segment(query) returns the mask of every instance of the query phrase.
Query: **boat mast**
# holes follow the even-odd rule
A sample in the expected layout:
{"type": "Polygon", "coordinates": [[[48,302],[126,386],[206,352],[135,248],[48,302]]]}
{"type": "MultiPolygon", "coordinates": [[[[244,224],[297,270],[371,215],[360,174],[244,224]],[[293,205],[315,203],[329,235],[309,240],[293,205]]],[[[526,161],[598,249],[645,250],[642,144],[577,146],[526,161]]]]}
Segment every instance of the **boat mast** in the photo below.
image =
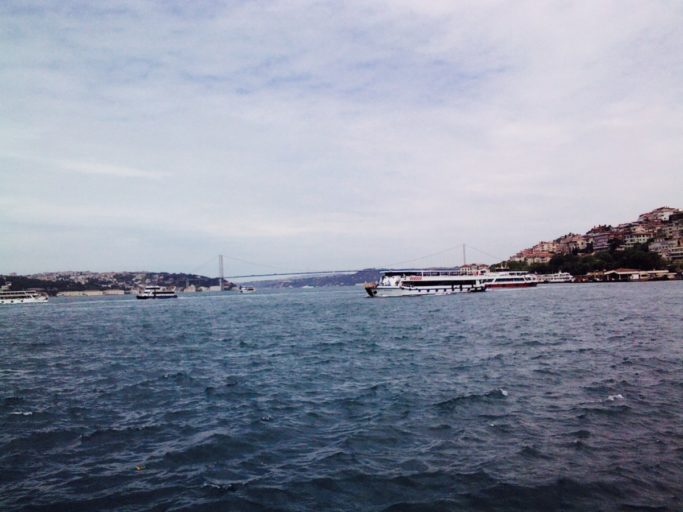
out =
{"type": "Polygon", "coordinates": [[[466,264],[466,246],[463,242],[462,251],[463,249],[463,266],[467,265],[466,264]]]}
{"type": "Polygon", "coordinates": [[[223,258],[223,254],[219,255],[219,283],[220,291],[224,291],[224,275],[223,258]]]}

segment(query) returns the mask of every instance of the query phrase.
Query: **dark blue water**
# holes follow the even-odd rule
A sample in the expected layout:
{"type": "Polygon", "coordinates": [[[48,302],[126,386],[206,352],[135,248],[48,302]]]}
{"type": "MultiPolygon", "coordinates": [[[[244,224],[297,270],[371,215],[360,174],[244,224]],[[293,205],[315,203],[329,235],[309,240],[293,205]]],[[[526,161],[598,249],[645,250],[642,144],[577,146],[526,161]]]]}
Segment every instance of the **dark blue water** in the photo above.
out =
{"type": "Polygon", "coordinates": [[[54,299],[47,305],[1,307],[0,314],[0,510],[157,510],[416,511],[683,510],[683,282],[636,284],[554,285],[524,290],[498,290],[480,294],[400,299],[366,299],[361,288],[256,293],[252,295],[187,295],[175,301],[136,301],[130,298],[54,299]]]}

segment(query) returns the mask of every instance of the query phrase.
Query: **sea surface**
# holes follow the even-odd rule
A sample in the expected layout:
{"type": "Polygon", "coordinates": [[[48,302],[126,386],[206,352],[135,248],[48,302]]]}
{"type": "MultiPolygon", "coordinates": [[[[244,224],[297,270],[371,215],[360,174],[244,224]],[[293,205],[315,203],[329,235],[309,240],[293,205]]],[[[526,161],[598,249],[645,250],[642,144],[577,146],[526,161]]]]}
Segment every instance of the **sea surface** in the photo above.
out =
{"type": "Polygon", "coordinates": [[[137,301],[131,297],[51,299],[47,305],[0,306],[0,510],[69,511],[234,511],[683,511],[683,282],[544,285],[534,289],[492,290],[486,293],[395,299],[368,299],[360,287],[280,291],[259,290],[254,294],[188,294],[169,301],[137,301]]]}

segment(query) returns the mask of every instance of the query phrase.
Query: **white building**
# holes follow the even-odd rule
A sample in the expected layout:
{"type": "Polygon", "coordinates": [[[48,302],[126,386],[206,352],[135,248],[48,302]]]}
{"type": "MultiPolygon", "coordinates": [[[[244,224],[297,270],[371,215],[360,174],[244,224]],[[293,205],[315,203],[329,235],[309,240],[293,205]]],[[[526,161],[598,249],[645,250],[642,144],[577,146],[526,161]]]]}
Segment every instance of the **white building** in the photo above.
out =
{"type": "Polygon", "coordinates": [[[666,207],[660,207],[650,212],[646,213],[640,215],[638,221],[641,222],[664,221],[664,222],[668,221],[671,216],[672,215],[679,212],[680,210],[676,208],[666,207]]]}
{"type": "Polygon", "coordinates": [[[649,234],[641,233],[632,233],[625,236],[623,248],[632,248],[639,244],[643,244],[647,243],[650,238],[649,234]]]}
{"type": "Polygon", "coordinates": [[[677,246],[679,247],[672,248],[669,252],[669,256],[671,260],[678,260],[683,259],[683,246],[677,246]]]}
{"type": "Polygon", "coordinates": [[[678,247],[678,240],[661,239],[657,239],[650,243],[649,248],[650,251],[658,254],[666,259],[670,259],[671,250],[678,247]]]}

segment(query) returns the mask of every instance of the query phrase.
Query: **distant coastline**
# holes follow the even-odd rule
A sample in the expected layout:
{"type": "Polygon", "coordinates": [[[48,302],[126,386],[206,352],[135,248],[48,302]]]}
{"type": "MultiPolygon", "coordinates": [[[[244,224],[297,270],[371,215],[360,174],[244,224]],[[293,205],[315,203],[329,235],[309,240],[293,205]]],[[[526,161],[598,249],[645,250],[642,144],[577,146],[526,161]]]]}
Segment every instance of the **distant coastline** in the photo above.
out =
{"type": "MultiPolygon", "coordinates": [[[[477,264],[449,267],[467,273],[501,269],[522,270],[539,274],[549,274],[562,271],[571,273],[580,282],[625,281],[641,281],[683,278],[683,209],[664,206],[639,215],[637,220],[616,225],[596,225],[584,234],[569,233],[550,241],[542,241],[511,256],[508,260],[491,265],[477,264]]],[[[135,272],[107,272],[69,271],[40,273],[25,276],[13,274],[0,276],[0,285],[13,290],[40,289],[51,295],[113,295],[127,293],[142,286],[152,284],[177,287],[180,292],[216,291],[221,289],[220,278],[195,274],[139,271],[135,272]]],[[[311,277],[282,278],[240,284],[257,285],[262,288],[350,286],[378,280],[380,269],[369,268],[354,272],[311,277]]],[[[225,281],[222,288],[228,291],[239,289],[237,284],[225,281]]]]}

